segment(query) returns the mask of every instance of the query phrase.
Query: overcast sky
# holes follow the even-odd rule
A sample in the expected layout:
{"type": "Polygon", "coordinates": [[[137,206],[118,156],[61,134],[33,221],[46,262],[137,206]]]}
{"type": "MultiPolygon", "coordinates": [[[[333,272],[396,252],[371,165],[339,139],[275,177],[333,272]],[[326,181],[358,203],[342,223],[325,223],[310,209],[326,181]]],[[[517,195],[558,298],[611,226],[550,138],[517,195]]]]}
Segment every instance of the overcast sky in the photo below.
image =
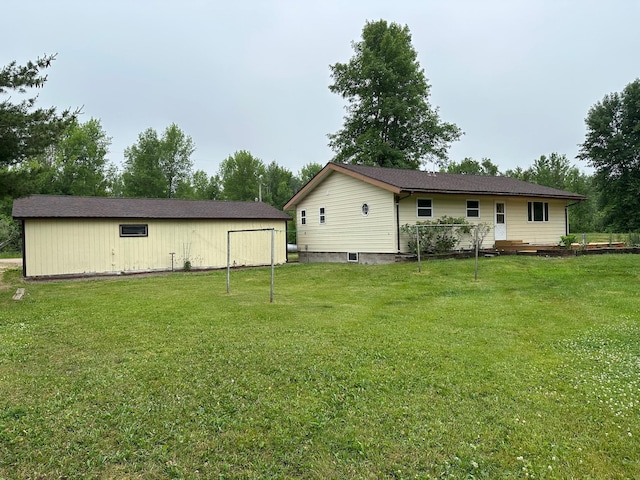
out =
{"type": "Polygon", "coordinates": [[[431,84],[430,104],[439,108],[441,119],[458,125],[466,134],[449,149],[452,160],[489,158],[503,170],[530,166],[538,156],[555,152],[567,155],[581,170],[589,171],[584,162],[573,160],[585,135],[584,121],[589,109],[606,94],[620,90],[640,76],[640,2],[633,0],[325,0],[321,2],[274,0],[234,1],[176,0],[4,0],[2,10],[0,64],[22,63],[47,53],[58,53],[39,98],[38,106],[83,107],[82,122],[96,117],[112,140],[109,160],[121,165],[125,148],[136,143],[139,134],[151,126],[160,133],[173,122],[195,140],[194,167],[214,175],[221,161],[239,150],[247,150],[266,163],[274,161],[296,173],[308,162],[327,163],[334,155],[327,145],[327,135],[342,128],[345,101],[329,91],[331,64],[348,61],[353,54],[351,42],[360,40],[364,22],[382,19],[409,27],[419,62],[431,84]]]}

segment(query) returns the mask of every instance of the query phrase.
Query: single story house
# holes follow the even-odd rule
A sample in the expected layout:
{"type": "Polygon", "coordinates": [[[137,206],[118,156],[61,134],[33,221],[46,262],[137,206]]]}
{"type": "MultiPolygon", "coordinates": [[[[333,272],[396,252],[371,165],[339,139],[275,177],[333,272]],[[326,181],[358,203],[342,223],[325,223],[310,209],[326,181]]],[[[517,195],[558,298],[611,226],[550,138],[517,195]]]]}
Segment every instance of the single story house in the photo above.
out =
{"type": "Polygon", "coordinates": [[[286,263],[286,226],[290,216],[269,205],[258,202],[233,202],[190,200],[61,196],[51,195],[34,195],[14,200],[12,216],[21,222],[23,241],[23,276],[28,277],[77,276],[179,270],[186,268],[209,269],[226,267],[228,258],[228,236],[230,241],[229,260],[233,266],[271,265],[271,237],[275,239],[273,253],[275,264],[286,263]],[[227,231],[252,230],[229,234],[227,231]]]}
{"type": "Polygon", "coordinates": [[[400,231],[402,225],[437,219],[444,216],[463,217],[470,223],[485,223],[491,227],[482,247],[487,248],[499,240],[512,240],[535,244],[557,244],[568,231],[568,207],[585,199],[585,196],[502,176],[483,176],[420,171],[334,163],[329,163],[283,206],[285,211],[295,211],[297,227],[297,245],[300,262],[321,261],[375,263],[395,261],[397,254],[409,253],[408,236],[400,231]]]}

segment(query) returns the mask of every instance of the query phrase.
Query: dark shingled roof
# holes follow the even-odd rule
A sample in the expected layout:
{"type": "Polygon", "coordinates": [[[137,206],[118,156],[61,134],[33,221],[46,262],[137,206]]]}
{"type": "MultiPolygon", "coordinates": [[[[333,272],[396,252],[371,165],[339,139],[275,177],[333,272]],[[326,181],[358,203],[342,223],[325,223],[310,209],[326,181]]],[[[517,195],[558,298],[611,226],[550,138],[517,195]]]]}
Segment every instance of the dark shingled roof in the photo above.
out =
{"type": "Polygon", "coordinates": [[[152,219],[227,219],[258,220],[290,220],[289,215],[267,204],[258,202],[233,202],[200,200],[88,197],[46,195],[35,195],[14,200],[12,215],[16,219],[37,218],[129,218],[152,219]]]}
{"type": "Polygon", "coordinates": [[[338,166],[345,169],[396,187],[403,191],[438,193],[466,193],[500,195],[509,195],[543,197],[567,199],[584,199],[585,197],[581,195],[504,176],[488,176],[418,171],[412,170],[342,164],[338,166]]]}
{"type": "Polygon", "coordinates": [[[346,164],[329,163],[285,205],[285,209],[289,209],[295,205],[330,173],[339,172],[396,193],[432,193],[482,195],[511,196],[550,198],[579,201],[587,199],[583,195],[518,180],[510,177],[500,176],[487,176],[433,172],[346,164]]]}

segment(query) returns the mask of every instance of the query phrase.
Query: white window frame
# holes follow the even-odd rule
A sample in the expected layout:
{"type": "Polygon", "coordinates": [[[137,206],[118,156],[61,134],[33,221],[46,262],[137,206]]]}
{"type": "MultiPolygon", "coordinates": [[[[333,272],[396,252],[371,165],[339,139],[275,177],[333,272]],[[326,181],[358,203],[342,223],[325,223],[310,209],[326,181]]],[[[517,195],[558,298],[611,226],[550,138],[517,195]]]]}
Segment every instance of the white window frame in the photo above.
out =
{"type": "Polygon", "coordinates": [[[307,221],[306,214],[306,209],[302,209],[300,212],[300,224],[302,225],[306,225],[306,219],[307,221]]]}
{"type": "Polygon", "coordinates": [[[326,224],[326,208],[324,207],[319,207],[319,224],[326,224]]]}
{"type": "Polygon", "coordinates": [[[466,218],[480,218],[480,201],[476,199],[467,199],[466,202],[466,218]],[[477,207],[469,207],[469,202],[475,202],[477,203],[477,207]],[[477,215],[470,216],[469,213],[471,211],[477,211],[477,215]]]}
{"type": "Polygon", "coordinates": [[[416,214],[417,218],[433,218],[433,199],[431,198],[417,198],[416,201],[416,214]],[[428,207],[419,205],[420,201],[426,201],[430,202],[428,207]],[[426,210],[428,209],[430,213],[429,215],[420,215],[420,210],[426,210]]]}

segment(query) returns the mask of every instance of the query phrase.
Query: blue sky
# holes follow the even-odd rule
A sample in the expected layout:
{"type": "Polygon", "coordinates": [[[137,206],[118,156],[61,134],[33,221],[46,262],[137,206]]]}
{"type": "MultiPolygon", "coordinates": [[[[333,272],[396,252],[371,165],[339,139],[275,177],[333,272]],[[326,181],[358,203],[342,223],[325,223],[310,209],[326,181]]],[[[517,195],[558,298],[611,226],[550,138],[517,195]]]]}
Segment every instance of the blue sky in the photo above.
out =
{"type": "Polygon", "coordinates": [[[274,161],[296,173],[310,161],[323,164],[332,159],[326,136],[341,128],[345,101],[329,91],[331,63],[346,62],[353,54],[351,42],[359,40],[365,21],[382,19],[409,26],[419,61],[431,85],[431,104],[439,109],[442,120],[455,123],[466,133],[449,151],[452,160],[489,158],[503,170],[528,166],[541,155],[555,152],[566,155],[582,170],[589,171],[586,163],[573,160],[585,135],[584,120],[590,108],[606,94],[620,90],[640,76],[638,23],[640,19],[640,2],[629,0],[592,1],[588,0],[400,0],[390,1],[366,0],[309,2],[279,0],[220,2],[212,1],[118,0],[89,2],[77,0],[9,0],[3,4],[3,27],[0,31],[0,66],[16,59],[20,64],[49,52],[59,54],[48,74],[49,80],[39,94],[39,105],[63,108],[83,106],[83,120],[97,117],[112,140],[110,160],[121,165],[124,149],[136,143],[138,135],[149,127],[161,132],[174,121],[196,143],[195,167],[214,175],[221,161],[238,150],[247,150],[266,163],[274,161]]]}

